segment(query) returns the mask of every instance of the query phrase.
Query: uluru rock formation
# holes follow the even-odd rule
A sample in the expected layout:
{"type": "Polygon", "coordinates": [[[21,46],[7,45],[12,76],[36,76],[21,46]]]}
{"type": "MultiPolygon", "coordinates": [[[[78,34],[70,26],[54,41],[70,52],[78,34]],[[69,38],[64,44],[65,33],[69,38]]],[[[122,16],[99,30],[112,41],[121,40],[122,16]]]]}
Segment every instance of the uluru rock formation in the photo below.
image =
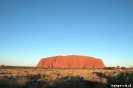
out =
{"type": "Polygon", "coordinates": [[[55,56],[51,57],[43,58],[38,62],[37,67],[45,67],[49,68],[47,67],[63,68],[105,68],[105,66],[102,60],[101,59],[93,58],[95,57],[85,56],[73,55],[70,55],[66,56],[55,56]]]}

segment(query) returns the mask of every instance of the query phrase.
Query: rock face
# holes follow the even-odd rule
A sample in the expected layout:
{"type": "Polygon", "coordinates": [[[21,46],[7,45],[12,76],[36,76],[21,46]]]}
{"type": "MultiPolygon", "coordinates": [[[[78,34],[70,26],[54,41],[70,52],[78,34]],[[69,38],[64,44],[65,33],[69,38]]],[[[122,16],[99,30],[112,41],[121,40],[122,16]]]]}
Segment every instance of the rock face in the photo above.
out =
{"type": "Polygon", "coordinates": [[[47,67],[48,69],[48,67],[63,68],[105,68],[105,66],[102,60],[101,59],[97,59],[93,57],[85,56],[71,55],[67,55],[69,56],[56,56],[45,58],[43,58],[38,62],[37,67],[47,67]]]}

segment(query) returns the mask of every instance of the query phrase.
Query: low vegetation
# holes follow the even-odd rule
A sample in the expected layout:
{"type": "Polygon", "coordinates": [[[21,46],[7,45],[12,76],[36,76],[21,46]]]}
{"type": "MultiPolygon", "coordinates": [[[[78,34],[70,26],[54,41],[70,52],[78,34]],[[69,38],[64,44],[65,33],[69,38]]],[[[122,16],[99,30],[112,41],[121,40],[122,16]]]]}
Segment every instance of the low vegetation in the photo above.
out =
{"type": "MultiPolygon", "coordinates": [[[[89,69],[85,68],[81,69],[68,69],[50,68],[43,68],[25,67],[20,67],[4,66],[0,66],[0,88],[111,88],[111,85],[114,84],[118,84],[123,85],[125,84],[130,85],[130,83],[133,87],[133,68],[118,67],[118,68],[111,67],[107,67],[103,69],[93,69],[95,68],[89,69]]],[[[132,86],[131,88],[133,88],[132,86]]]]}

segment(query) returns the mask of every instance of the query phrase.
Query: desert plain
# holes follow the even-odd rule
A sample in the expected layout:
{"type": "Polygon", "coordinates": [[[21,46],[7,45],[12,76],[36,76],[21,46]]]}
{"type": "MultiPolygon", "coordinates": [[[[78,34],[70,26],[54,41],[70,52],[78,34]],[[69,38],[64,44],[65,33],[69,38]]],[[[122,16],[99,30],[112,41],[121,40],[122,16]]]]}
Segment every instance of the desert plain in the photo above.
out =
{"type": "Polygon", "coordinates": [[[60,68],[46,68],[28,67],[16,67],[4,66],[0,68],[0,88],[118,88],[115,86],[111,86],[114,85],[119,85],[124,86],[121,88],[133,88],[133,68],[98,68],[83,68],[77,69],[79,68],[71,69],[64,68],[66,69],[60,68]]]}

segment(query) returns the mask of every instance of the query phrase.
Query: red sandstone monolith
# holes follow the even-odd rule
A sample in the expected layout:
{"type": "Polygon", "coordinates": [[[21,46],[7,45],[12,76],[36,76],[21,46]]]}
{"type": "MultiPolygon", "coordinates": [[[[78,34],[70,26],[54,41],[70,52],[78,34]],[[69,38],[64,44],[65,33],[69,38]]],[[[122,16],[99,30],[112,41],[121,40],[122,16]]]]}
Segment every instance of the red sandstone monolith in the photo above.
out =
{"type": "Polygon", "coordinates": [[[105,66],[102,60],[101,59],[93,58],[95,57],[85,56],[73,55],[70,55],[66,56],[55,56],[51,57],[43,58],[38,62],[37,67],[44,67],[48,68],[48,67],[52,68],[50,67],[59,68],[105,68],[105,66]]]}

